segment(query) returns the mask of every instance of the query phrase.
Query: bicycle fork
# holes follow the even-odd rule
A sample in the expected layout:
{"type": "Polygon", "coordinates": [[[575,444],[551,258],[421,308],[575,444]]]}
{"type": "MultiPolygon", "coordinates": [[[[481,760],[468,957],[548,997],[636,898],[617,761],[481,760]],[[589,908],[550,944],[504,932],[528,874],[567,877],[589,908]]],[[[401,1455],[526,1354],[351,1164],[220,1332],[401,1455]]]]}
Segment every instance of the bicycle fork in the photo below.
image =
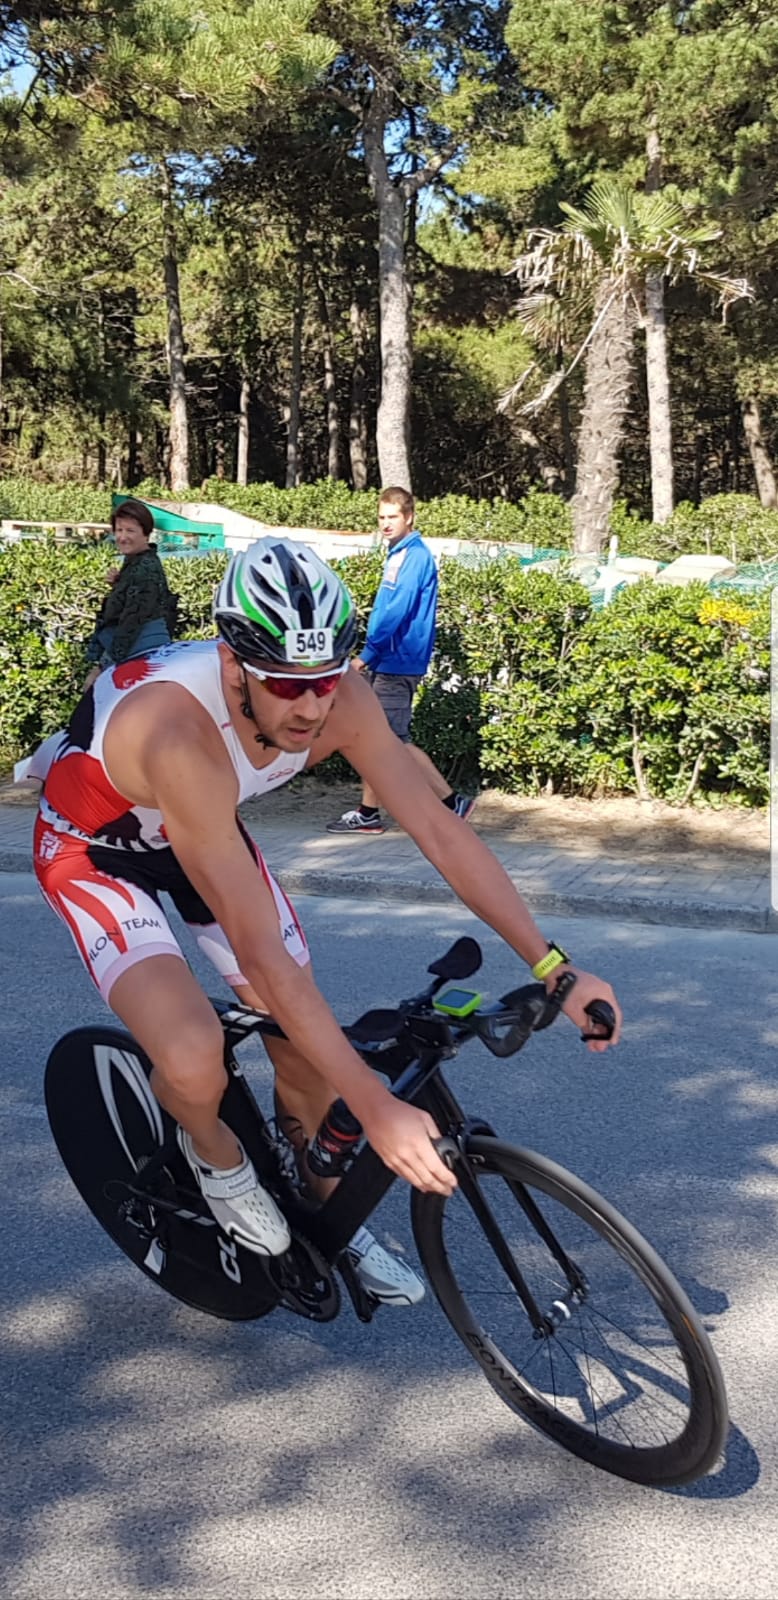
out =
{"type": "Polygon", "coordinates": [[[496,1136],[488,1124],[465,1117],[446,1083],[440,1077],[428,1087],[423,1100],[440,1125],[447,1122],[451,1132],[435,1143],[441,1158],[456,1173],[461,1191],[470,1206],[507,1277],[522,1303],[532,1324],[534,1338],[539,1340],[554,1336],[555,1330],[571,1320],[574,1312],[587,1298],[589,1285],[584,1275],[563,1249],[535,1201],[523,1184],[506,1179],[508,1188],[533,1229],[543,1241],[567,1281],[568,1289],[557,1296],[547,1310],[541,1310],[507,1242],[478,1180],[477,1167],[482,1158],[467,1148],[473,1135],[496,1136]]]}

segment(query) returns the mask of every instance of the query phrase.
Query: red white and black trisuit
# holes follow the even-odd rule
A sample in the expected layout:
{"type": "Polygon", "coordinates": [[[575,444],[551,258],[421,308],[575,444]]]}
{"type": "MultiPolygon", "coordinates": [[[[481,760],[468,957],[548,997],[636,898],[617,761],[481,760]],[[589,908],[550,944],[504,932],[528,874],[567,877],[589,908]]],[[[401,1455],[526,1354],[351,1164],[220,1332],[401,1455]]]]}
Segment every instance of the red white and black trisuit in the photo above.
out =
{"type": "MultiPolygon", "coordinates": [[[[171,682],[182,686],[202,705],[218,727],[239,783],[238,803],[260,795],[290,780],[306,763],[308,752],[282,753],[261,771],[252,767],[237,738],[223,694],[217,642],[177,644],[106,670],[79,702],[67,730],[47,741],[30,764],[32,774],[46,775],[34,837],[34,868],[44,896],[67,926],[86,966],[106,1002],[116,979],[137,962],[159,954],[184,956],[160,904],[160,892],[166,892],[194,934],[198,944],[230,986],[247,984],[225,934],[182,869],[167,840],[160,811],[132,805],[112,784],[103,755],[105,732],[115,707],[142,684],[171,682]]],[[[238,822],[252,860],[273,895],[286,949],[301,966],[310,960],[306,940],[290,901],[270,874],[261,853],[238,822]]]]}

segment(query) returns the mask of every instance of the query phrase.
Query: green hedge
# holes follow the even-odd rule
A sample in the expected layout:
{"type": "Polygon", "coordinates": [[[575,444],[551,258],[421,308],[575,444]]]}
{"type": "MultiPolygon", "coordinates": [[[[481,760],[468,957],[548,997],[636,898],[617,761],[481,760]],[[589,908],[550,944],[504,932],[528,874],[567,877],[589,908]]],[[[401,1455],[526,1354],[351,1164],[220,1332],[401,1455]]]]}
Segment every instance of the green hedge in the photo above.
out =
{"type": "MultiPolygon", "coordinates": [[[[213,478],[196,488],[175,494],[157,482],[146,480],[132,490],[142,498],[208,502],[220,504],[273,525],[309,527],[372,533],[377,526],[378,490],[354,493],[344,483],[327,480],[286,490],[267,483],[243,486],[213,478]]],[[[571,527],[569,509],[564,500],[533,490],[521,504],[512,504],[501,499],[476,501],[466,496],[453,495],[418,504],[418,523],[428,537],[472,538],[499,541],[527,541],[548,547],[569,544],[571,527]]],[[[76,483],[48,487],[25,479],[0,479],[0,516],[32,521],[107,521],[110,516],[112,493],[76,483]]]]}
{"type": "Polygon", "coordinates": [[[11,518],[23,521],[41,521],[108,522],[111,512],[111,493],[82,483],[70,482],[57,485],[45,484],[22,478],[0,478],[0,518],[11,518]]]}
{"type": "Polygon", "coordinates": [[[681,504],[667,523],[661,526],[642,521],[618,503],[611,517],[611,530],[618,534],[621,552],[669,562],[684,554],[714,554],[726,556],[736,565],[759,560],[769,560],[778,556],[778,511],[764,510],[753,496],[733,494],[713,496],[696,507],[687,503],[681,504]]]}
{"type": "MultiPolygon", "coordinates": [[[[715,598],[702,584],[680,589],[641,584],[624,591],[603,611],[593,613],[586,590],[572,582],[499,561],[473,571],[452,560],[442,562],[436,657],[417,704],[414,735],[456,786],[484,784],[512,792],[616,793],[641,792],[677,802],[694,796],[760,806],[767,802],[769,759],[769,596],[715,598]]],[[[12,546],[0,552],[0,756],[7,765],[64,722],[75,703],[85,671],[83,645],[102,595],[110,552],[34,543],[12,546]]],[[[196,559],[171,556],[166,563],[171,587],[179,593],[185,633],[190,637],[210,636],[210,599],[227,557],[215,554],[196,559]]],[[[381,559],[376,555],[341,562],[364,625],[377,587],[381,559]]]]}
{"type": "MultiPolygon", "coordinates": [[[[683,503],[663,527],[639,520],[622,502],[614,506],[610,530],[618,535],[622,552],[668,561],[683,553],[721,553],[741,563],[778,556],[778,511],[764,511],[753,496],[731,494],[712,497],[696,508],[683,503]]],[[[378,491],[352,492],[344,483],[328,480],[287,490],[271,484],[253,484],[245,487],[214,478],[175,497],[182,500],[216,502],[274,525],[372,532],[377,525],[378,491]]],[[[459,494],[418,503],[418,525],[427,537],[456,537],[501,542],[526,542],[540,548],[563,549],[571,546],[572,532],[570,505],[557,496],[532,489],[521,502],[474,500],[459,494]]],[[[74,482],[51,487],[25,479],[0,479],[0,516],[33,521],[108,521],[111,507],[111,492],[74,482]]],[[[150,499],[170,499],[170,491],[148,479],[133,491],[150,499]]]]}

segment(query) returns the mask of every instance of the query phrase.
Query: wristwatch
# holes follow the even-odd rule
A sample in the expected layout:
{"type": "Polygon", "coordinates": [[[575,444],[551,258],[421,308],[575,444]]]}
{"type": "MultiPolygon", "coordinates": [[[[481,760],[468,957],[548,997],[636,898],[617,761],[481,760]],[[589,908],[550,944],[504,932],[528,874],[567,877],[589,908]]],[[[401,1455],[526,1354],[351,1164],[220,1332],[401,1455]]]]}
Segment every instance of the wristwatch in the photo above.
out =
{"type": "Polygon", "coordinates": [[[537,962],[531,969],[533,977],[537,980],[544,980],[560,966],[569,964],[570,959],[566,952],[556,943],[549,943],[548,953],[537,962]]]}

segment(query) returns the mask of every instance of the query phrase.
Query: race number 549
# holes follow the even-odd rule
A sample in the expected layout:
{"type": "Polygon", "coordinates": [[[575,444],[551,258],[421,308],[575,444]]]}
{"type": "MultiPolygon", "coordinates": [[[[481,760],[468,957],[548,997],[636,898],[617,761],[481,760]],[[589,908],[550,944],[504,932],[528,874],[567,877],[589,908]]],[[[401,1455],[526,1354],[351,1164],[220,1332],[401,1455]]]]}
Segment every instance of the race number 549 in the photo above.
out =
{"type": "Polygon", "coordinates": [[[308,662],[333,660],[333,630],[329,628],[310,629],[290,630],[286,632],[286,647],[288,659],[308,662]]]}

